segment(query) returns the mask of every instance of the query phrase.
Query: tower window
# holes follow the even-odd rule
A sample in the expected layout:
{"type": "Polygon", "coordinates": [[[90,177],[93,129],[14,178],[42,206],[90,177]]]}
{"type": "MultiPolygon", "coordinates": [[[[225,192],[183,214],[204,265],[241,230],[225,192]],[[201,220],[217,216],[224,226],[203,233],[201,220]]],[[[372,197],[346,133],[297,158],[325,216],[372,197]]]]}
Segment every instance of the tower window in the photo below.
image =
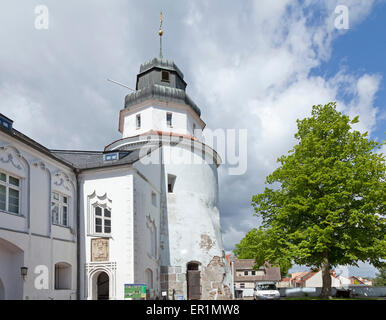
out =
{"type": "Polygon", "coordinates": [[[172,113],[167,113],[166,117],[167,125],[168,127],[172,127],[172,113]]]}
{"type": "Polygon", "coordinates": [[[176,176],[169,174],[168,177],[168,193],[173,193],[174,189],[175,182],[176,178],[176,176]]]}
{"type": "Polygon", "coordinates": [[[153,206],[157,206],[157,196],[155,192],[152,192],[151,194],[151,198],[152,204],[153,206]]]}
{"type": "Polygon", "coordinates": [[[170,76],[168,71],[162,71],[161,74],[161,81],[165,82],[169,82],[170,80],[170,76]]]}
{"type": "Polygon", "coordinates": [[[136,116],[136,125],[137,129],[141,127],[141,115],[139,114],[137,115],[136,116]]]}

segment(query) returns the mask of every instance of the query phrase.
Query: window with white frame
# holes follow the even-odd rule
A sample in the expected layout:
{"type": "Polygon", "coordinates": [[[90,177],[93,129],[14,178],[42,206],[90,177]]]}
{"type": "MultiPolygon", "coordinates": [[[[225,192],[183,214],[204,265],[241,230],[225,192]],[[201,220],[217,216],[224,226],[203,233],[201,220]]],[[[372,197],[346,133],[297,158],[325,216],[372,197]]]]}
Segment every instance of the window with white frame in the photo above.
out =
{"type": "Polygon", "coordinates": [[[69,225],[69,197],[56,192],[52,192],[51,203],[51,205],[52,223],[56,225],[67,226],[69,225]]]}
{"type": "Polygon", "coordinates": [[[97,205],[94,209],[95,225],[95,233],[100,234],[111,234],[111,210],[98,206],[97,205]]]}
{"type": "Polygon", "coordinates": [[[20,214],[20,179],[0,171],[0,210],[15,214],[20,214]]]}

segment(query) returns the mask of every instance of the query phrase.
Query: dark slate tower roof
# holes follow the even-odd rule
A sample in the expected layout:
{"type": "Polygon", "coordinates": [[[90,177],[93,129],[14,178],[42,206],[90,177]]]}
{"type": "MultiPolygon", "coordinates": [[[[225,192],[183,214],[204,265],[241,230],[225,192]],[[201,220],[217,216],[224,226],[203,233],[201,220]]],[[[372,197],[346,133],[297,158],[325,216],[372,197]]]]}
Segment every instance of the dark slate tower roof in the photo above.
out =
{"type": "Polygon", "coordinates": [[[187,85],[183,78],[184,78],[183,74],[173,61],[168,60],[161,58],[155,58],[139,66],[140,70],[137,76],[136,87],[136,91],[130,94],[125,97],[125,108],[128,108],[141,102],[150,99],[154,99],[165,102],[173,102],[186,104],[190,106],[195,113],[199,116],[202,114],[198,107],[186,93],[185,90],[187,85]]]}

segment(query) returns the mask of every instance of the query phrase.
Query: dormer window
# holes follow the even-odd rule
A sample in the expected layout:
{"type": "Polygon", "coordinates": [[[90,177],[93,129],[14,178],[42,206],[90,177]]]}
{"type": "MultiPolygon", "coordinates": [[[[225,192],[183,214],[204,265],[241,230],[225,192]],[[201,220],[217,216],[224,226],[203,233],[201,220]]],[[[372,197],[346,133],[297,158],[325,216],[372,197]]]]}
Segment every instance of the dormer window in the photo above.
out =
{"type": "Polygon", "coordinates": [[[166,115],[166,119],[167,125],[168,127],[172,127],[172,113],[167,113],[166,115]]]}
{"type": "Polygon", "coordinates": [[[161,74],[161,81],[165,82],[169,82],[170,80],[170,75],[168,71],[162,71],[161,74]]]}
{"type": "Polygon", "coordinates": [[[138,130],[141,126],[141,116],[142,115],[138,114],[136,116],[136,127],[138,130]]]}

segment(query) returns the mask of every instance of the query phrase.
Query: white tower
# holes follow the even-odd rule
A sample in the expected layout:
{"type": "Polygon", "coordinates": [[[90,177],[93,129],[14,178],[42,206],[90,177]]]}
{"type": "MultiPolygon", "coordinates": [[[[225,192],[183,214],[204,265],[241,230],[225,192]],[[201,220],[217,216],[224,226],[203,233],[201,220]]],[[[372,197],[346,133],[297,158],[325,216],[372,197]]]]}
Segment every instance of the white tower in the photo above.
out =
{"type": "Polygon", "coordinates": [[[108,146],[105,150],[128,150],[151,147],[151,153],[144,151],[143,154],[148,157],[155,155],[151,164],[143,165],[143,169],[159,177],[161,215],[160,224],[160,282],[162,291],[168,291],[170,299],[177,296],[187,299],[231,299],[231,280],[230,269],[225,259],[221,234],[219,211],[218,180],[217,170],[221,160],[215,151],[201,143],[199,131],[204,129],[205,124],[201,118],[201,111],[185,92],[186,84],[183,74],[174,62],[163,59],[160,51],[160,56],[141,65],[136,84],[136,91],[126,96],[125,107],[120,113],[119,129],[123,138],[108,146]]]}

